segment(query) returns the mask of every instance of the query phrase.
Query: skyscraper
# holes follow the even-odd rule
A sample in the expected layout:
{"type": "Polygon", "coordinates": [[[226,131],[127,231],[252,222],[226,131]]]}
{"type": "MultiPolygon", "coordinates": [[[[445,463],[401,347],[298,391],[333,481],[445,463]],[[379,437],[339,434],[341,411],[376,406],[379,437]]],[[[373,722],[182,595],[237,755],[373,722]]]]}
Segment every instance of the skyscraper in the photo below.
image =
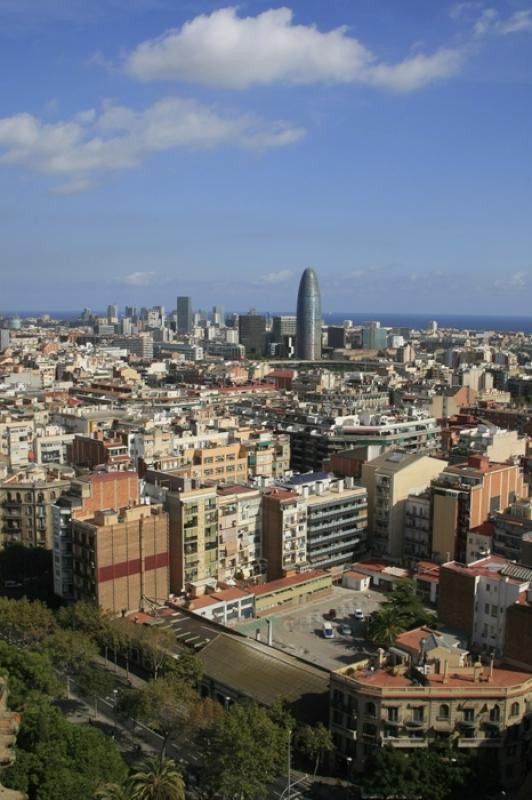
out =
{"type": "Polygon", "coordinates": [[[299,286],[297,306],[296,350],[297,358],[304,360],[321,360],[321,301],[319,285],[315,271],[311,268],[306,268],[303,272],[299,286]]]}
{"type": "Polygon", "coordinates": [[[192,302],[190,297],[177,297],[177,332],[183,334],[188,334],[192,332],[192,302]]]}

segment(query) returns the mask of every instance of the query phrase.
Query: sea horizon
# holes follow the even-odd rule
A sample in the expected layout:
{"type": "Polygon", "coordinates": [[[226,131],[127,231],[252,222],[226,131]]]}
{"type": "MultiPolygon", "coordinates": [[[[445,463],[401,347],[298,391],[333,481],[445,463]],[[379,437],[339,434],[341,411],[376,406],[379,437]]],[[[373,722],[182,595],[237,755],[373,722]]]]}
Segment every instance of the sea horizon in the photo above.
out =
{"type": "MultiPolygon", "coordinates": [[[[351,320],[355,325],[366,323],[373,320],[380,322],[383,327],[423,329],[432,321],[436,321],[439,327],[463,330],[519,332],[532,333],[532,316],[503,314],[456,314],[408,312],[331,311],[333,312],[323,312],[323,321],[329,324],[341,324],[346,320],[351,320]]],[[[80,318],[81,310],[50,311],[46,310],[32,310],[18,311],[2,310],[0,317],[38,318],[46,314],[59,321],[72,321],[80,318]]],[[[271,316],[280,315],[295,315],[295,311],[258,311],[257,313],[271,316]]],[[[93,313],[99,316],[106,316],[106,311],[96,309],[93,313]]],[[[249,313],[246,311],[227,311],[226,314],[237,313],[249,313]]]]}

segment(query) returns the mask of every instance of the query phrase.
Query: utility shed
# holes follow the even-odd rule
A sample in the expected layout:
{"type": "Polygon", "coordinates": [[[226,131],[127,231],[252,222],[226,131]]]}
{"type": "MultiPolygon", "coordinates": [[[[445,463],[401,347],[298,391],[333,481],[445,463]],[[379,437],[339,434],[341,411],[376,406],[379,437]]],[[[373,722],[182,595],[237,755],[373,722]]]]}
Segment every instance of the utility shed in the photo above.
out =
{"type": "Polygon", "coordinates": [[[226,705],[245,698],[265,706],[271,706],[277,698],[287,701],[295,717],[299,720],[310,723],[321,721],[327,724],[328,712],[329,672],[251,639],[221,633],[198,653],[204,669],[202,688],[204,694],[226,705]]]}

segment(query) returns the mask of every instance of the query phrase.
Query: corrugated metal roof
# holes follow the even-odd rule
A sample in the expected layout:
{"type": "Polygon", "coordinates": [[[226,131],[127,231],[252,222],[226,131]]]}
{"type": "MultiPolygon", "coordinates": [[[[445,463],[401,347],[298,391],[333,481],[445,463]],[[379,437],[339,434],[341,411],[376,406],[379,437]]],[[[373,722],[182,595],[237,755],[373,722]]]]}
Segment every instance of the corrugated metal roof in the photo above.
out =
{"type": "Polygon", "coordinates": [[[210,679],[241,696],[245,696],[263,705],[269,706],[278,698],[286,699],[294,709],[298,717],[316,720],[326,718],[327,712],[329,684],[329,672],[310,664],[306,663],[257,641],[222,633],[203,647],[198,656],[203,663],[205,677],[210,679]]]}
{"type": "Polygon", "coordinates": [[[518,564],[507,564],[500,572],[501,576],[510,577],[518,580],[527,581],[532,581],[532,569],[518,564]]]}

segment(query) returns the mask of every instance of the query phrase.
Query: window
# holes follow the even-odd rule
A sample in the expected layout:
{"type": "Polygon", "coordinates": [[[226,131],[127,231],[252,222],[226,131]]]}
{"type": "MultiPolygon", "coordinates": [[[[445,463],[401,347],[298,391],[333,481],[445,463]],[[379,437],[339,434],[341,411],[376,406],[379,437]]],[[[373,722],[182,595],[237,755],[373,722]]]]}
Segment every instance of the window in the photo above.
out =
{"type": "Polygon", "coordinates": [[[414,707],[412,711],[412,719],[417,722],[423,722],[424,718],[424,707],[420,706],[421,707],[414,707]]]}
{"type": "Polygon", "coordinates": [[[376,716],[376,707],[374,703],[370,702],[366,704],[366,712],[367,716],[374,717],[376,716]]]}
{"type": "Polygon", "coordinates": [[[519,713],[519,703],[515,702],[511,704],[510,716],[517,716],[519,713]]]}
{"type": "Polygon", "coordinates": [[[491,710],[490,708],[489,717],[490,721],[495,722],[499,722],[500,720],[500,707],[496,704],[491,710]]]}
{"type": "Polygon", "coordinates": [[[394,722],[398,721],[398,707],[391,707],[389,708],[388,709],[388,721],[392,721],[394,722]]]}
{"type": "Polygon", "coordinates": [[[440,704],[438,716],[441,719],[445,719],[445,720],[449,719],[450,714],[450,710],[449,705],[445,704],[442,704],[441,706],[440,704]]]}
{"type": "Polygon", "coordinates": [[[489,614],[490,610],[490,605],[489,603],[485,603],[484,610],[486,614],[489,614]]]}
{"type": "Polygon", "coordinates": [[[474,720],[474,709],[472,708],[466,708],[463,713],[464,717],[464,721],[469,722],[473,722],[474,720]]]}
{"type": "Polygon", "coordinates": [[[500,508],[500,496],[495,496],[490,499],[490,513],[492,514],[499,510],[500,508]]]}

